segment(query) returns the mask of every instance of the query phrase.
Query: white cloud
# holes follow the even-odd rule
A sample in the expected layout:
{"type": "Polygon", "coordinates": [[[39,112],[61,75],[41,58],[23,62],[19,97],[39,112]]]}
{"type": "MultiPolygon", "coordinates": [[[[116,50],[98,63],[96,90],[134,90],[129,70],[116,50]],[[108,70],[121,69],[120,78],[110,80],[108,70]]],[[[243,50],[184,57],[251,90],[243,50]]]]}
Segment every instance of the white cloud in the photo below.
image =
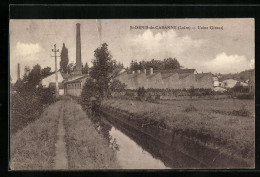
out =
{"type": "Polygon", "coordinates": [[[44,48],[40,45],[37,43],[27,43],[17,42],[17,44],[12,48],[10,48],[10,73],[14,82],[16,81],[17,77],[17,64],[20,63],[20,69],[21,77],[23,76],[24,72],[24,68],[25,66],[29,66],[31,69],[34,65],[39,64],[43,67],[45,67],[45,66],[53,63],[54,62],[52,58],[42,57],[50,55],[49,52],[47,55],[45,51],[44,53],[44,48]],[[46,62],[46,59],[48,59],[48,62],[46,62]]]}
{"type": "Polygon", "coordinates": [[[152,33],[151,30],[146,30],[143,34],[135,36],[134,38],[130,40],[130,43],[133,54],[134,59],[141,60],[145,59],[149,60],[154,58],[155,59],[162,59],[168,57],[177,57],[184,52],[192,48],[197,48],[201,46],[205,41],[203,40],[195,40],[191,38],[191,37],[187,35],[182,37],[177,35],[176,31],[172,30],[155,34],[152,33]]]}
{"type": "Polygon", "coordinates": [[[250,63],[246,58],[245,56],[233,55],[229,55],[229,56],[225,53],[224,52],[217,55],[216,56],[213,60],[206,62],[205,61],[204,67],[203,65],[205,71],[215,73],[231,73],[240,72],[244,70],[249,69],[249,65],[250,63]]]}
{"type": "Polygon", "coordinates": [[[24,43],[18,42],[16,45],[15,51],[16,55],[16,56],[21,57],[25,57],[32,58],[28,56],[32,56],[42,51],[42,47],[37,43],[24,43]]]}

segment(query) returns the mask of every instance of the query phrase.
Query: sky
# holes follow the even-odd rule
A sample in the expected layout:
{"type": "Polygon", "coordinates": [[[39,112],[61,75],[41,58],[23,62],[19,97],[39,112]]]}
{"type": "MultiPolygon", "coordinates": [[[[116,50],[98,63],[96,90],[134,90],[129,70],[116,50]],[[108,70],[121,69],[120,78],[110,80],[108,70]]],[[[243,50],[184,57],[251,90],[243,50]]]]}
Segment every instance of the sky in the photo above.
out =
{"type": "MultiPolygon", "coordinates": [[[[17,78],[17,64],[20,63],[21,69],[21,78],[24,73],[24,67],[28,66],[32,69],[33,65],[40,64],[42,68],[49,66],[54,72],[55,66],[55,62],[52,51],[54,43],[61,52],[63,42],[68,49],[69,55],[69,63],[76,62],[76,22],[81,24],[81,53],[83,65],[87,62],[90,67],[94,58],[94,50],[102,43],[106,42],[111,53],[114,59],[124,64],[125,67],[129,66],[131,60],[135,60],[139,61],[143,60],[147,61],[153,59],[162,60],[169,57],[176,58],[184,68],[193,68],[200,72],[222,73],[222,74],[239,72],[248,69],[254,68],[255,52],[255,35],[254,19],[246,18],[239,18],[235,19],[101,19],[100,21],[102,28],[101,37],[97,27],[99,26],[96,19],[84,19],[58,20],[50,19],[42,20],[10,20],[10,74],[14,83],[17,78]],[[147,27],[152,27],[155,29],[135,29],[136,26],[147,27]],[[169,26],[171,29],[161,29],[162,26],[169,26]],[[210,29],[211,25],[215,29],[210,29]]],[[[58,58],[58,69],[59,67],[60,58],[58,58]]]]}

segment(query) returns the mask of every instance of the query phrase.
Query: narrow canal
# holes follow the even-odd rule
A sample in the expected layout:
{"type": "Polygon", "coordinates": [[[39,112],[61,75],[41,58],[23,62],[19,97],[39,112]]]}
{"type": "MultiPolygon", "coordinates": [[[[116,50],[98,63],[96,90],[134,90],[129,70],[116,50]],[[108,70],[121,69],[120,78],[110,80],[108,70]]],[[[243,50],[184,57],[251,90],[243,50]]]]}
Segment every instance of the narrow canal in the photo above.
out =
{"type": "Polygon", "coordinates": [[[119,130],[112,126],[111,131],[110,129],[109,133],[111,137],[111,141],[116,142],[118,146],[117,157],[121,167],[125,169],[165,169],[169,168],[160,160],[153,157],[150,153],[146,151],[140,146],[130,138],[119,130]]]}
{"type": "Polygon", "coordinates": [[[109,140],[112,147],[116,152],[119,163],[122,169],[173,169],[199,168],[204,167],[199,162],[184,154],[178,151],[176,151],[174,147],[170,147],[156,140],[151,137],[144,134],[128,126],[120,124],[119,122],[104,116],[100,115],[92,118],[92,120],[95,124],[97,126],[97,130],[100,132],[109,140]]]}

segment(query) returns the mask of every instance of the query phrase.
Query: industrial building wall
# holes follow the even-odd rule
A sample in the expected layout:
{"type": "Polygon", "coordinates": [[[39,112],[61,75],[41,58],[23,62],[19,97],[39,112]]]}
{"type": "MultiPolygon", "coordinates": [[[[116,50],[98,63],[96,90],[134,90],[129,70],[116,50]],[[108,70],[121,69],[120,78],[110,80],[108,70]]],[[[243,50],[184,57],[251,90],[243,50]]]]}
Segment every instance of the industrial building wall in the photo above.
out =
{"type": "MultiPolygon", "coordinates": [[[[46,87],[49,87],[49,84],[52,82],[56,82],[56,74],[55,73],[42,79],[41,84],[46,87]]],[[[60,84],[63,80],[63,78],[60,72],[58,72],[58,81],[60,84]]]]}
{"type": "Polygon", "coordinates": [[[81,94],[82,89],[81,88],[75,89],[76,88],[72,89],[67,89],[66,94],[66,95],[77,96],[79,97],[81,94]]]}
{"type": "Polygon", "coordinates": [[[205,76],[201,78],[202,79],[197,80],[195,88],[200,88],[209,89],[213,89],[214,84],[213,80],[211,76],[205,76]]]}
{"type": "Polygon", "coordinates": [[[185,89],[183,88],[187,89],[190,89],[191,87],[195,87],[196,85],[195,75],[193,74],[191,74],[186,77],[182,79],[180,79],[179,89],[185,89]]]}

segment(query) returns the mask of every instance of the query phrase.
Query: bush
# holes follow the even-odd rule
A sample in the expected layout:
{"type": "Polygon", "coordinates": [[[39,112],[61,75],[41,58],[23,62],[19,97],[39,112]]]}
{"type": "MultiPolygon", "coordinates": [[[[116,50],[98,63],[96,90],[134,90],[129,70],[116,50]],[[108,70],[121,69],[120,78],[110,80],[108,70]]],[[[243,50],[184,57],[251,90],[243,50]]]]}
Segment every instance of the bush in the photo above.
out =
{"type": "Polygon", "coordinates": [[[137,93],[138,99],[143,99],[145,96],[145,91],[144,87],[140,87],[142,88],[138,88],[137,93]]]}
{"type": "Polygon", "coordinates": [[[250,116],[250,112],[249,111],[244,104],[239,110],[235,110],[231,113],[235,116],[240,116],[249,117],[250,116]]]}
{"type": "Polygon", "coordinates": [[[197,111],[197,110],[194,106],[190,104],[190,105],[185,108],[184,111],[186,112],[190,112],[197,111]]]}
{"type": "Polygon", "coordinates": [[[37,90],[37,95],[39,95],[39,100],[41,104],[49,104],[55,102],[56,98],[55,91],[55,87],[44,88],[40,87],[37,90]]]}

